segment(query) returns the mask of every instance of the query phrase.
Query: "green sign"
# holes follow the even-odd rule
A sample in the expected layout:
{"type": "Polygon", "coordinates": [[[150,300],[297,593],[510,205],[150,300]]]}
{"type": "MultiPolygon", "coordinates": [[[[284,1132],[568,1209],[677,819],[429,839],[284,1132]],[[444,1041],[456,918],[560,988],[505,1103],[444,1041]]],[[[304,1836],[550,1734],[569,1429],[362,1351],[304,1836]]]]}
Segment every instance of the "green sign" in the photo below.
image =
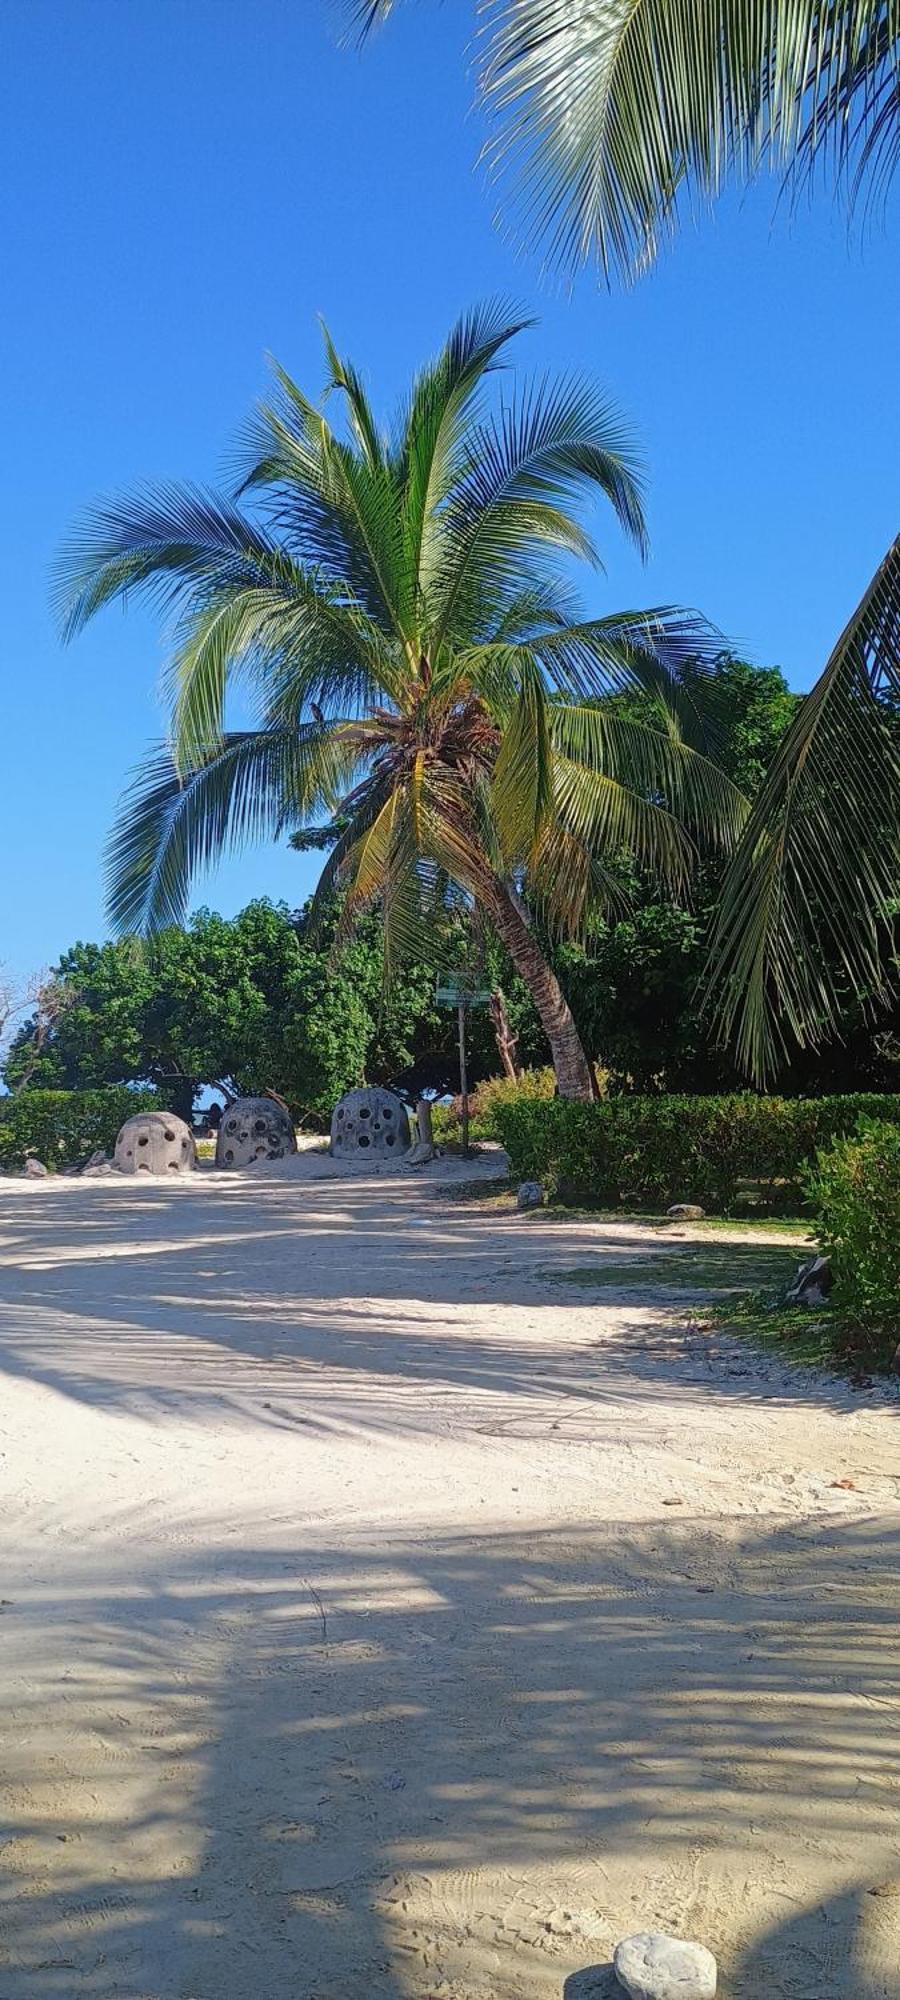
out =
{"type": "Polygon", "coordinates": [[[468,989],[461,981],[449,978],[446,983],[436,985],[435,998],[437,1005],[475,1007],[488,1004],[492,996],[490,990],[481,991],[468,989]]]}

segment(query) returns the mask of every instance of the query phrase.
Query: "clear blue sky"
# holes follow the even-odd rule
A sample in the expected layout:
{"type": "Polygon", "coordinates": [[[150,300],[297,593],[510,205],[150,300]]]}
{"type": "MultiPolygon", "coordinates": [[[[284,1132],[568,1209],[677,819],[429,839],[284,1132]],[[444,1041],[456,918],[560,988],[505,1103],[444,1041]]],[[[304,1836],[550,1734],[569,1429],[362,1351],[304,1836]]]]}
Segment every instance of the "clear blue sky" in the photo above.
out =
{"type": "MultiPolygon", "coordinates": [[[[48,614],[47,575],[59,541],[86,500],[150,476],[213,478],[263,379],[264,353],[271,350],[309,387],[320,381],[316,315],[323,313],[387,410],[463,305],[499,291],[538,310],[543,325],[527,344],[531,363],[588,368],[601,378],[639,426],[651,472],[652,559],[643,571],[607,523],[608,578],[588,581],[588,601],[600,608],[676,600],[700,606],[759,661],[781,663],[794,686],[808,686],[896,527],[898,261],[888,233],[851,247],[827,200],[772,229],[772,187],[720,206],[715,218],[683,232],[656,272],[631,293],[609,296],[586,274],[569,297],[542,285],[536,260],[515,256],[492,225],[492,196],[474,167],[482,137],[465,62],[471,0],[411,6],[363,57],[340,48],[335,0],[21,0],[5,0],[0,48],[3,455],[3,777],[0,789],[0,959],[23,973],[49,962],[71,941],[103,934],[100,854],[123,774],[157,730],[161,635],[148,614],[111,612],[65,653],[48,614]]],[[[229,913],[258,892],[301,901],[313,862],[268,848],[226,865],[197,895],[229,913]]]]}

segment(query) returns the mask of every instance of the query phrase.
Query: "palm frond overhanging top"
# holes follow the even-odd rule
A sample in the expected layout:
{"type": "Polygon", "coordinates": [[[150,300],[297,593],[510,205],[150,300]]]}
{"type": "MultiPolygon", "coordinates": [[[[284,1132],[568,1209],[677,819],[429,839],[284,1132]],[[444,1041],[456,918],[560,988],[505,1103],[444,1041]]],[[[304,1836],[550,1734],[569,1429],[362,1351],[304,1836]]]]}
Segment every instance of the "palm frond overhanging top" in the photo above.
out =
{"type": "MultiPolygon", "coordinates": [[[[712,199],[732,173],[746,179],[767,162],[786,174],[795,191],[818,172],[845,190],[851,203],[881,201],[900,158],[900,0],[482,0],[475,10],[480,26],[483,94],[500,121],[489,151],[528,235],[542,244],[551,259],[572,266],[595,256],[604,270],[632,276],[650,261],[676,220],[683,199],[712,199]]],[[[363,34],[394,11],[395,0],[349,0],[349,17],[363,34]]]]}

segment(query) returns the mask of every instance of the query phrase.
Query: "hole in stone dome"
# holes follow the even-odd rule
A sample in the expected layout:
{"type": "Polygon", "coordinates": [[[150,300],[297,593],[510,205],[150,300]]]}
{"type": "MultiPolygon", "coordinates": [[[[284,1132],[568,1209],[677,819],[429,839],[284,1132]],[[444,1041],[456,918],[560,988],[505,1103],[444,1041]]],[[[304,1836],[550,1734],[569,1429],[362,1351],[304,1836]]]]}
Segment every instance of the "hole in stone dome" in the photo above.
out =
{"type": "Polygon", "coordinates": [[[372,1116],[370,1108],[366,1107],[361,1107],[360,1110],[359,1115],[362,1120],[367,1120],[372,1116]]]}
{"type": "Polygon", "coordinates": [[[368,1148],[370,1141],[368,1134],[361,1133],[358,1138],[358,1143],[361,1148],[368,1148]]]}
{"type": "Polygon", "coordinates": [[[164,1134],[166,1141],[170,1142],[174,1141],[176,1135],[172,1130],[166,1129],[164,1134]]]}
{"type": "Polygon", "coordinates": [[[395,1135],[391,1134],[387,1134],[385,1138],[385,1143],[388,1147],[392,1147],[395,1142],[395,1135]]]}
{"type": "Polygon", "coordinates": [[[138,1162],[138,1172],[145,1172],[149,1173],[151,1170],[148,1164],[144,1162],[138,1162]]]}
{"type": "Polygon", "coordinates": [[[171,1161],[168,1166],[168,1171],[175,1173],[179,1171],[177,1163],[171,1161]]]}
{"type": "Polygon", "coordinates": [[[337,1112],[337,1117],[339,1121],[343,1121],[345,1114],[344,1108],[340,1106],[337,1112]]]}
{"type": "Polygon", "coordinates": [[[392,1117],[392,1109],[388,1106],[384,1106],[382,1109],[382,1114],[385,1120],[390,1120],[392,1117]]]}
{"type": "Polygon", "coordinates": [[[226,1132],[234,1133],[237,1128],[236,1120],[233,1119],[226,1121],[226,1132]]]}
{"type": "Polygon", "coordinates": [[[232,1148],[227,1148],[224,1155],[227,1164],[233,1163],[234,1155],[232,1148]]]}
{"type": "Polygon", "coordinates": [[[257,1119],[254,1124],[254,1133],[259,1136],[265,1135],[267,1129],[267,1125],[265,1119],[257,1119]]]}
{"type": "Polygon", "coordinates": [[[138,1144],[142,1147],[147,1146],[149,1142],[148,1134],[141,1134],[138,1139],[138,1144]]]}

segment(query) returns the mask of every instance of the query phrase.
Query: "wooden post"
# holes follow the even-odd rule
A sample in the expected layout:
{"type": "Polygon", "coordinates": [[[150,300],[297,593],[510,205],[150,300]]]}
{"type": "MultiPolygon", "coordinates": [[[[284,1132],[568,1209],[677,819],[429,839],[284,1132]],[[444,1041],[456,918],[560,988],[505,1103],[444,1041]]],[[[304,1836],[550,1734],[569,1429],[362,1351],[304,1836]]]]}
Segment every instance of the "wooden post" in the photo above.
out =
{"type": "Polygon", "coordinates": [[[465,1031],[466,1023],[466,999],[460,999],[458,1005],[459,1052],[462,1137],[462,1151],[465,1158],[469,1158],[469,1112],[467,1078],[465,1031]]]}

